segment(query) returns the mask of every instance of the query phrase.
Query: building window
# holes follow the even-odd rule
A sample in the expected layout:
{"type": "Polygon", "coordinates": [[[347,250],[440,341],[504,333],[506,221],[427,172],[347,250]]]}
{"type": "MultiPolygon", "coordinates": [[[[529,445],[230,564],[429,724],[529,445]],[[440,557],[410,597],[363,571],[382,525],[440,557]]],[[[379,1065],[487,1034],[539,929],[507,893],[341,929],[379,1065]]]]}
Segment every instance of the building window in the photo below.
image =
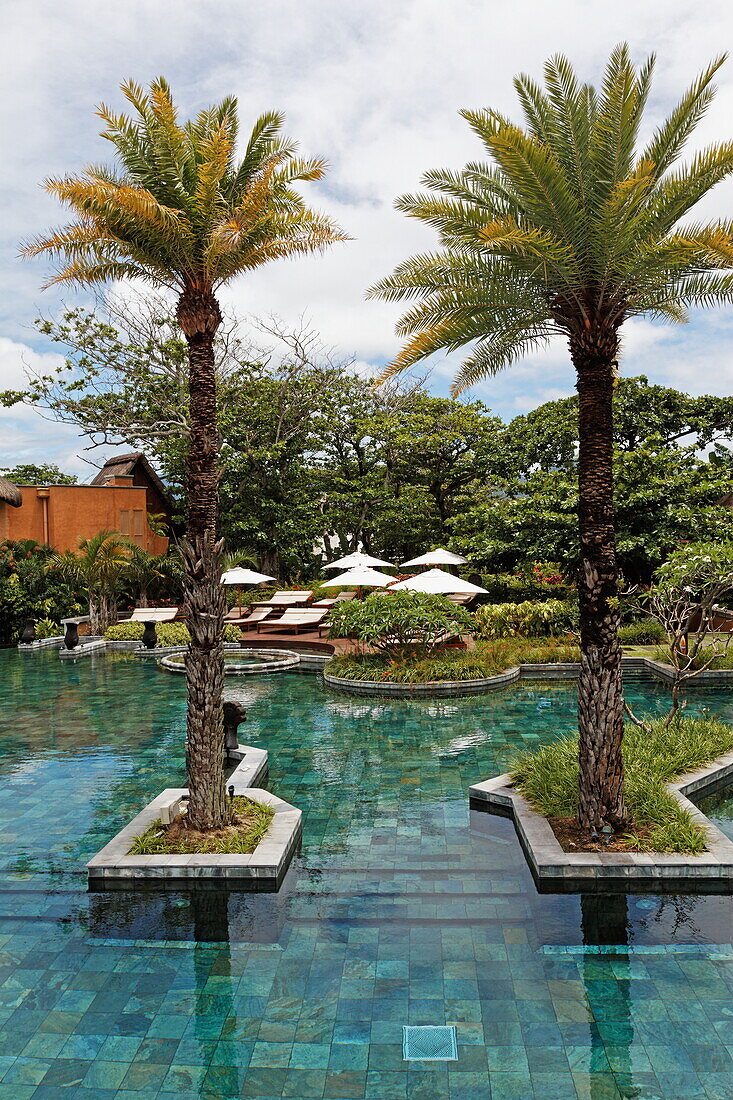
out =
{"type": "Polygon", "coordinates": [[[120,510],[120,533],[129,536],[130,532],[130,515],[129,510],[120,510]]]}
{"type": "Polygon", "coordinates": [[[132,519],[133,523],[132,528],[132,536],[135,541],[142,543],[144,532],[144,515],[143,510],[135,509],[132,514],[132,519]]]}

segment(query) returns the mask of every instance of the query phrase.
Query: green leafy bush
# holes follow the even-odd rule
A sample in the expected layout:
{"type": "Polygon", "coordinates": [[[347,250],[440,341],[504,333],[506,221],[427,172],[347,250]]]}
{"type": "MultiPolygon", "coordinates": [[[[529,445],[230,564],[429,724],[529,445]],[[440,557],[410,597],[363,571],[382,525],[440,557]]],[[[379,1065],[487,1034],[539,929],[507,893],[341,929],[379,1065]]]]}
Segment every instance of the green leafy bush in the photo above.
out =
{"type": "MultiPolygon", "coordinates": [[[[677,719],[665,728],[661,719],[651,720],[651,733],[632,725],[627,725],[623,745],[626,802],[633,822],[627,835],[628,846],[645,851],[693,853],[704,852],[706,845],[705,834],[666,789],[666,784],[683,774],[706,765],[720,755],[733,750],[733,728],[711,718],[686,718],[677,719]]],[[[575,817],[578,809],[578,739],[573,734],[518,757],[512,769],[512,777],[518,788],[539,812],[550,818],[575,817]]]]}
{"type": "Polygon", "coordinates": [[[626,646],[639,645],[650,645],[664,642],[666,635],[663,627],[656,619],[645,618],[622,626],[619,630],[619,640],[621,644],[626,646]]]}
{"type": "Polygon", "coordinates": [[[448,681],[463,681],[490,677],[521,664],[578,662],[580,654],[577,647],[548,639],[512,639],[477,643],[474,650],[442,650],[437,653],[426,655],[346,654],[333,657],[326,665],[324,671],[334,676],[355,680],[398,683],[422,683],[448,681]]]}
{"type": "Polygon", "coordinates": [[[484,638],[495,638],[519,636],[557,636],[568,633],[573,626],[577,617],[576,605],[567,601],[553,599],[542,601],[526,601],[519,603],[486,604],[476,610],[475,615],[479,635],[484,638]]]}
{"type": "Polygon", "coordinates": [[[552,599],[565,600],[572,599],[574,594],[574,586],[565,579],[557,562],[534,562],[518,567],[513,573],[499,573],[483,575],[481,584],[487,590],[489,603],[517,603],[529,600],[547,600],[552,599]]]}
{"type": "Polygon", "coordinates": [[[469,613],[444,596],[409,591],[377,592],[364,599],[343,602],[332,609],[329,619],[330,637],[349,637],[386,652],[397,653],[412,650],[433,650],[444,635],[471,634],[475,633],[475,621],[469,613]]]}
{"type": "MultiPolygon", "coordinates": [[[[170,646],[187,645],[190,640],[190,635],[186,624],[182,622],[168,622],[155,625],[159,646],[170,646]]],[[[104,636],[108,641],[141,641],[145,624],[141,622],[122,622],[109,627],[104,636]]],[[[238,627],[228,624],[224,628],[224,642],[238,642],[241,638],[241,633],[238,627]]]]}
{"type": "Polygon", "coordinates": [[[60,624],[54,622],[50,619],[40,619],[35,624],[35,635],[36,639],[41,640],[54,637],[58,637],[64,634],[64,630],[60,624]]]}

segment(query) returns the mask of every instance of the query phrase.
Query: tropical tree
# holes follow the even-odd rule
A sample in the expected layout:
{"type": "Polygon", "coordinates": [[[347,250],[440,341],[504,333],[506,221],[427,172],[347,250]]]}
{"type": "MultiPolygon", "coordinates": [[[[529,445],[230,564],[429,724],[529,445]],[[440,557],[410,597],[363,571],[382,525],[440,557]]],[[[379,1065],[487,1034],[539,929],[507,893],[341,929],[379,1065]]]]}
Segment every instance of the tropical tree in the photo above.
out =
{"type": "Polygon", "coordinates": [[[54,555],[51,562],[64,580],[86,590],[88,595],[90,622],[90,630],[93,635],[103,634],[117,619],[117,600],[125,581],[132,559],[133,545],[124,537],[113,531],[103,530],[90,538],[80,540],[78,552],[68,551],[54,555]]]}
{"type": "Polygon", "coordinates": [[[187,539],[182,544],[185,595],[192,639],[187,657],[188,710],[187,729],[191,824],[201,829],[215,828],[229,819],[223,774],[223,720],[222,715],[224,598],[220,582],[220,546],[216,536],[218,504],[218,432],[214,340],[222,319],[216,291],[231,279],[270,260],[317,251],[344,237],[330,219],[307,208],[294,184],[323,177],[325,162],[297,158],[295,144],[282,137],[283,115],[270,111],[256,120],[240,162],[235,156],[238,128],[237,101],[230,96],[181,124],[167,82],[159,77],[147,91],[132,81],[121,86],[133,112],[128,116],[103,105],[97,110],[106,125],[103,135],[114,146],[118,167],[89,167],[82,175],[48,180],[45,187],[76,214],[75,222],[25,248],[28,257],[46,253],[62,261],[53,282],[83,285],[133,277],[177,295],[176,316],[188,349],[189,432],[185,466],[187,498],[187,539]]]}
{"type": "Polygon", "coordinates": [[[678,164],[686,143],[714,97],[713,78],[723,59],[716,60],[699,76],[643,149],[636,147],[655,65],[652,57],[636,71],[623,44],[612,52],[600,90],[580,81],[567,59],[559,56],[545,63],[545,88],[523,74],[514,83],[525,118],[523,128],[492,109],[461,111],[483,144],[492,162],[473,162],[460,171],[436,170],[422,177],[429,191],[398,199],[399,209],[439,230],[441,250],[408,259],[369,293],[390,300],[419,299],[400,321],[399,332],[408,339],[384,376],[400,372],[435,352],[473,345],[457,374],[453,391],[460,392],[559,336],[567,340],[579,391],[579,587],[582,657],[579,684],[580,773],[579,821],[584,828],[621,827],[625,818],[622,753],[623,719],[612,476],[613,396],[623,323],[639,315],[677,323],[686,320],[686,309],[733,300],[733,250],[732,223],[679,222],[733,167],[733,142],[717,144],[696,153],[686,165],[678,164]]]}

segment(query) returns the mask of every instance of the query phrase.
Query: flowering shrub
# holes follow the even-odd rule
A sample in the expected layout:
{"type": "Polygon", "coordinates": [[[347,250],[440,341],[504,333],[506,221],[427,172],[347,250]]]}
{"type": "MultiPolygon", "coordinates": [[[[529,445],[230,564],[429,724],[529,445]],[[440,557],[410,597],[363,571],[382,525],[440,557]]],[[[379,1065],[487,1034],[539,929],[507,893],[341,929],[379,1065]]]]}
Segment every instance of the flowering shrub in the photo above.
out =
{"type": "Polygon", "coordinates": [[[556,562],[534,562],[517,568],[513,573],[488,574],[482,577],[481,584],[487,591],[490,602],[497,603],[555,599],[567,600],[573,597],[573,585],[563,576],[556,562]]]}
{"type": "Polygon", "coordinates": [[[433,650],[445,635],[474,634],[476,626],[473,616],[444,596],[403,590],[395,592],[377,592],[362,600],[343,602],[332,609],[329,619],[330,637],[349,637],[386,652],[401,652],[407,650],[433,650]]]}

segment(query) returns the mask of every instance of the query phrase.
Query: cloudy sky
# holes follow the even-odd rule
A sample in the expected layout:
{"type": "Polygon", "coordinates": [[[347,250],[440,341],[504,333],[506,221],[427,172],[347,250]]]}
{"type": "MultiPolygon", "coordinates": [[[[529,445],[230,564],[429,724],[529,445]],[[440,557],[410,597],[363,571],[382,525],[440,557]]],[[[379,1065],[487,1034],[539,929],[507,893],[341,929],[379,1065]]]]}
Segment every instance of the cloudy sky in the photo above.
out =
{"type": "MultiPolygon", "coordinates": [[[[119,82],[130,77],[143,84],[161,73],[168,78],[183,112],[190,113],[230,92],[238,96],[243,127],[266,108],[286,111],[288,132],[299,140],[303,153],[324,155],[332,165],[326,182],[308,187],[310,202],[333,214],[354,239],[323,257],[276,264],[236,283],[227,294],[227,303],[243,314],[276,313],[287,321],[306,314],[328,343],[363,364],[380,365],[394,354],[397,308],[364,300],[364,289],[410,253],[432,245],[431,233],[392,209],[394,196],[416,187],[422,170],[438,166],[455,167],[480,155],[479,145],[457,113],[461,107],[493,106],[516,115],[510,79],[519,70],[539,75],[546,56],[567,52],[584,78],[597,80],[608,53],[618,41],[628,40],[636,60],[658,53],[657,76],[649,111],[650,127],[666,113],[699,69],[733,41],[733,7],[725,0],[709,0],[700,7],[678,0],[554,0],[256,0],[132,0],[106,5],[93,0],[30,0],[4,8],[0,105],[3,150],[0,276],[0,388],[21,386],[25,367],[36,369],[57,363],[59,351],[34,333],[33,318],[84,301],[80,295],[40,290],[48,271],[42,261],[19,261],[18,243],[63,221],[58,207],[39,185],[44,176],[73,172],[108,155],[93,108],[99,101],[120,105],[119,82]]],[[[627,326],[623,370],[696,393],[733,393],[733,311],[696,316],[688,327],[673,330],[641,322],[627,326]]],[[[33,409],[0,410],[0,467],[23,461],[53,461],[86,477],[85,447],[70,427],[47,423],[33,409]]],[[[505,418],[572,391],[573,377],[562,345],[532,358],[473,391],[505,418]]],[[[697,135],[701,144],[733,135],[733,59],[720,75],[718,97],[697,135]]],[[[701,214],[732,216],[733,183],[720,187],[701,209],[701,214]]],[[[435,356],[429,385],[444,394],[456,362],[435,356]]]]}

